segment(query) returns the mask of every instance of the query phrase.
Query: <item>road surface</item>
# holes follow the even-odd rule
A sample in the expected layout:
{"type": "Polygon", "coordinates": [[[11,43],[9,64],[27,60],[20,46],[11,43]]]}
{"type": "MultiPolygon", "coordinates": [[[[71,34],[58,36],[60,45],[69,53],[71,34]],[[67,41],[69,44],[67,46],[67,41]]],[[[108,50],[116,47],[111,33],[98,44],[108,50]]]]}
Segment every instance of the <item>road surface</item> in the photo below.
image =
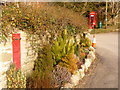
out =
{"type": "Polygon", "coordinates": [[[97,34],[96,37],[97,44],[96,53],[99,55],[100,61],[95,69],[94,74],[90,76],[90,77],[88,81],[85,86],[85,88],[118,88],[118,33],[116,32],[112,33],[97,34]]]}

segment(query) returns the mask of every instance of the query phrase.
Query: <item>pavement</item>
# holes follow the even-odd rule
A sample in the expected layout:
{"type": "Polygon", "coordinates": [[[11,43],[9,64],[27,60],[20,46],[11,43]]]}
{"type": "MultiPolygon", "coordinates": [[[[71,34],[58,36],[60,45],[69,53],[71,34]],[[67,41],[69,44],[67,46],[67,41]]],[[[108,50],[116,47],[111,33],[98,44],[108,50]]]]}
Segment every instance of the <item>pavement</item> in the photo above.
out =
{"type": "Polygon", "coordinates": [[[113,33],[109,33],[97,34],[96,37],[97,46],[96,49],[96,53],[97,53],[99,57],[98,57],[100,60],[94,71],[94,74],[90,76],[84,88],[118,88],[118,32],[111,32],[113,33]]]}

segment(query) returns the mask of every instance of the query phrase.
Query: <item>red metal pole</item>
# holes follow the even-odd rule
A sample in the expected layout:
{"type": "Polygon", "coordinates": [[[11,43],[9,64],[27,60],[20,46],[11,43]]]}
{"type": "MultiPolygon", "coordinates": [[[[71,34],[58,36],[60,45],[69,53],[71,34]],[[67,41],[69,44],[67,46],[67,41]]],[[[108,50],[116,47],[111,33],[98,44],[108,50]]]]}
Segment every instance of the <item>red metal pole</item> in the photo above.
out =
{"type": "Polygon", "coordinates": [[[12,42],[13,56],[13,62],[16,66],[17,71],[19,68],[20,70],[21,64],[21,52],[20,43],[21,37],[20,39],[20,34],[16,33],[18,34],[12,34],[12,42]]]}

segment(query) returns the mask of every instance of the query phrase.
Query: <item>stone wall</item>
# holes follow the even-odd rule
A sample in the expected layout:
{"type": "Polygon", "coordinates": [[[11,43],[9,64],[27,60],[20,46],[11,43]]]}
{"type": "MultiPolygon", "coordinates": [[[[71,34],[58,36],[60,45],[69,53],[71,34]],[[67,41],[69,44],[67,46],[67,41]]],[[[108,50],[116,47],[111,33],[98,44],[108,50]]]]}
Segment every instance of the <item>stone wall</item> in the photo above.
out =
{"type": "MultiPolygon", "coordinates": [[[[10,37],[10,39],[5,43],[7,44],[1,43],[0,44],[0,90],[1,88],[5,88],[7,87],[6,84],[7,83],[6,80],[6,72],[8,69],[10,65],[13,61],[12,56],[12,36],[11,38],[12,34],[10,37]]],[[[36,55],[33,55],[33,50],[32,52],[31,48],[27,48],[30,46],[29,42],[26,41],[26,36],[27,34],[21,31],[17,33],[20,33],[21,37],[21,68],[22,72],[26,75],[32,71],[34,64],[34,60],[36,59],[36,55]],[[28,55],[28,51],[29,49],[29,53],[28,55]]]]}
{"type": "Polygon", "coordinates": [[[12,45],[11,40],[7,40],[9,41],[5,44],[4,43],[0,43],[0,90],[2,88],[6,88],[6,72],[9,67],[10,63],[12,63],[12,45]]]}

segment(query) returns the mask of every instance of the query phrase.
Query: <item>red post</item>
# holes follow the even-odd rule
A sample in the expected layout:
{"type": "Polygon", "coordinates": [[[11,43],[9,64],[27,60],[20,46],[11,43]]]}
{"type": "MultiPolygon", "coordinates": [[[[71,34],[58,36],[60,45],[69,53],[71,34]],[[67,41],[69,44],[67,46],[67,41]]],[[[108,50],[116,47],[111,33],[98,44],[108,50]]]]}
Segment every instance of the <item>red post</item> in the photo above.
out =
{"type": "Polygon", "coordinates": [[[13,62],[16,66],[17,71],[19,68],[20,70],[21,64],[21,52],[20,43],[21,37],[20,39],[20,34],[12,34],[12,42],[13,56],[13,62]]]}

